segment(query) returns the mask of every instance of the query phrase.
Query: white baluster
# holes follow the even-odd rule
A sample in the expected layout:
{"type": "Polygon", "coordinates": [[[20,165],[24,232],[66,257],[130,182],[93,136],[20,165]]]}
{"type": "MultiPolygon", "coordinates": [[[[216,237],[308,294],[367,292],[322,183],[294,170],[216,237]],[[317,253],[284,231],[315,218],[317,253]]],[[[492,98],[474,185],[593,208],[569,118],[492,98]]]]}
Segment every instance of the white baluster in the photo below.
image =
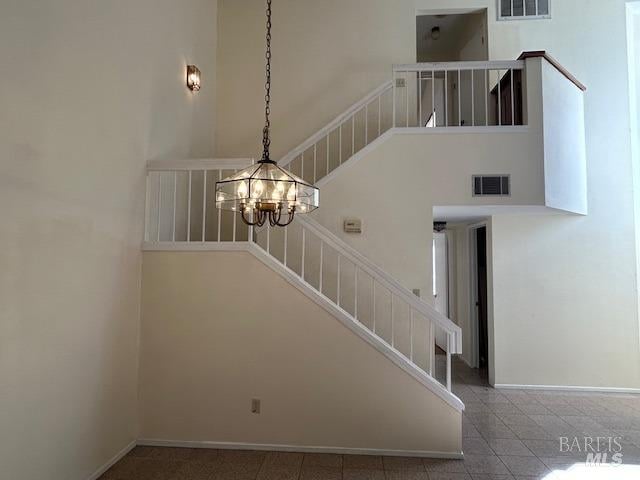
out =
{"type": "Polygon", "coordinates": [[[313,182],[311,183],[315,184],[316,180],[316,166],[317,148],[317,144],[314,144],[313,149],[313,182]]]}
{"type": "Polygon", "coordinates": [[[206,209],[207,187],[207,170],[203,170],[203,201],[202,224],[202,242],[205,242],[206,220],[206,209]]]}
{"type": "Polygon", "coordinates": [[[484,85],[485,107],[485,125],[489,127],[489,116],[488,97],[488,93],[489,79],[488,81],[489,74],[489,70],[485,68],[484,73],[484,85]]]}
{"type": "Polygon", "coordinates": [[[447,336],[446,367],[446,386],[448,391],[451,391],[451,337],[451,333],[447,331],[447,336]]]}
{"type": "Polygon", "coordinates": [[[497,86],[498,98],[498,125],[500,126],[502,125],[501,120],[501,108],[502,110],[501,103],[501,79],[500,70],[497,71],[498,82],[497,86]]]}
{"type": "Polygon", "coordinates": [[[173,179],[174,181],[173,204],[172,230],[172,241],[175,242],[176,224],[176,219],[177,187],[177,171],[174,171],[173,179]]]}
{"type": "Polygon", "coordinates": [[[410,316],[410,360],[413,362],[414,353],[413,340],[414,318],[413,309],[409,306],[410,316]]]}
{"type": "Polygon", "coordinates": [[[448,126],[448,74],[446,69],[444,72],[444,78],[445,98],[445,116],[444,114],[445,120],[445,126],[448,126]]]}
{"type": "MultiPolygon", "coordinates": [[[[217,215],[217,241],[220,242],[221,240],[221,222],[222,210],[218,210],[217,215]]],[[[218,170],[218,181],[222,180],[222,170],[218,170]]]]}
{"type": "Polygon", "coordinates": [[[352,124],[351,141],[351,148],[352,146],[351,154],[352,157],[355,153],[355,128],[356,114],[355,112],[352,116],[352,121],[351,126],[352,124]]]}
{"type": "MultiPolygon", "coordinates": [[[[406,112],[406,127],[409,127],[409,82],[405,81],[406,112]]],[[[408,71],[405,75],[405,80],[409,80],[410,74],[408,71]]]]}
{"type": "Polygon", "coordinates": [[[475,105],[474,84],[474,76],[475,70],[471,69],[471,108],[472,126],[475,126],[475,105]]]}
{"type": "Polygon", "coordinates": [[[392,74],[392,128],[396,128],[396,116],[397,106],[396,108],[397,102],[397,88],[396,84],[397,80],[396,77],[396,73],[395,70],[392,74]]]}
{"type": "Polygon", "coordinates": [[[301,277],[304,282],[305,276],[305,258],[306,236],[306,231],[303,226],[302,229],[302,243],[301,264],[301,277]]]}
{"type": "Polygon", "coordinates": [[[418,78],[418,111],[419,109],[418,116],[418,127],[422,127],[423,125],[422,114],[422,73],[423,72],[419,71],[417,72],[418,78]]]}
{"type": "Polygon", "coordinates": [[[288,235],[288,226],[284,227],[284,245],[283,262],[286,268],[287,264],[287,255],[288,235]]]}
{"type": "Polygon", "coordinates": [[[354,278],[355,276],[354,285],[354,317],[357,321],[358,319],[358,266],[354,264],[354,278]]]}
{"type": "Polygon", "coordinates": [[[515,125],[515,101],[514,96],[515,98],[514,81],[514,70],[510,69],[511,90],[510,94],[511,100],[511,122],[512,126],[515,125]]]}
{"type": "Polygon", "coordinates": [[[188,209],[187,216],[187,242],[191,242],[191,206],[192,198],[191,200],[192,192],[192,170],[189,170],[188,185],[188,196],[187,211],[188,209]]]}
{"type": "Polygon", "coordinates": [[[368,145],[368,102],[365,106],[365,146],[368,145]]]}
{"type": "Polygon", "coordinates": [[[326,137],[327,141],[326,142],[326,175],[328,175],[330,170],[330,133],[328,133],[326,137]]]}
{"type": "Polygon", "coordinates": [[[381,114],[382,112],[381,101],[383,93],[378,96],[377,102],[378,100],[378,128],[378,138],[381,134],[381,114]]]}
{"type": "Polygon", "coordinates": [[[342,163],[342,128],[343,124],[340,124],[339,129],[339,165],[343,164],[342,163]]]}
{"type": "Polygon", "coordinates": [[[462,71],[458,70],[457,86],[458,94],[458,119],[459,125],[457,126],[462,126],[461,109],[461,87],[462,89],[461,82],[461,72],[462,71]]]}
{"type": "Polygon", "coordinates": [[[395,345],[395,333],[394,312],[394,302],[393,298],[394,298],[393,292],[390,292],[391,300],[391,305],[390,309],[391,317],[391,344],[393,348],[395,345]]]}
{"type": "Polygon", "coordinates": [[[321,238],[320,241],[320,258],[319,263],[320,261],[319,276],[319,290],[321,294],[323,291],[323,248],[324,242],[321,238]]]}
{"type": "Polygon", "coordinates": [[[162,181],[162,173],[160,170],[158,173],[158,201],[157,224],[157,239],[158,243],[160,241],[161,219],[161,203],[162,181]]]}
{"type": "Polygon", "coordinates": [[[270,223],[267,223],[266,229],[267,231],[267,236],[266,247],[267,253],[270,253],[270,234],[271,228],[270,223]]]}
{"type": "Polygon", "coordinates": [[[372,322],[373,332],[375,335],[376,331],[376,295],[375,280],[372,276],[372,322]]]}
{"type": "MultiPolygon", "coordinates": [[[[236,242],[237,219],[237,211],[233,211],[233,221],[232,230],[233,228],[232,237],[232,242],[236,242]]],[[[221,211],[219,209],[218,211],[218,222],[220,225],[220,215],[221,211]]],[[[234,170],[234,174],[237,173],[237,170],[234,170]]],[[[217,238],[220,238],[219,234],[217,238]]]]}
{"type": "Polygon", "coordinates": [[[337,304],[340,308],[341,304],[341,256],[338,252],[337,263],[337,304]]]}
{"type": "Polygon", "coordinates": [[[434,339],[435,332],[433,320],[429,320],[428,346],[429,346],[428,350],[429,360],[429,375],[433,377],[434,373],[435,355],[435,337],[434,339]]]}
{"type": "Polygon", "coordinates": [[[434,118],[433,125],[435,127],[437,127],[437,116],[435,104],[435,70],[431,70],[432,76],[432,105],[431,103],[432,109],[432,113],[434,118]]]}

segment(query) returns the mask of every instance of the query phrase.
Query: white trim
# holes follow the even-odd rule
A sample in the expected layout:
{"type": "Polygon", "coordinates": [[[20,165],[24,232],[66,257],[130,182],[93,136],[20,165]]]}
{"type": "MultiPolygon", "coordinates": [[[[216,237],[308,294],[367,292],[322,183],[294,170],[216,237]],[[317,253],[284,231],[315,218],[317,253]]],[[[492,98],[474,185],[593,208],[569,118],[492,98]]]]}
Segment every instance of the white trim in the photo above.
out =
{"type": "Polygon", "coordinates": [[[504,61],[473,61],[451,62],[429,62],[406,64],[393,64],[393,72],[428,71],[426,72],[437,71],[480,70],[508,70],[512,69],[517,70],[525,68],[525,60],[508,60],[504,61]]]}
{"type": "Polygon", "coordinates": [[[108,470],[119,461],[133,449],[137,444],[136,440],[132,441],[92,474],[86,480],[97,480],[108,470]]]}
{"type": "Polygon", "coordinates": [[[605,393],[615,393],[636,394],[640,394],[640,388],[629,388],[607,387],[583,386],[572,386],[550,385],[531,385],[509,384],[495,384],[493,388],[500,389],[510,389],[533,390],[563,391],[572,392],[582,392],[605,393]]]}
{"type": "Polygon", "coordinates": [[[354,320],[350,314],[336,304],[330,299],[316,290],[294,272],[283,265],[276,259],[267,253],[254,243],[249,243],[248,251],[270,268],[282,276],[286,280],[318,305],[331,314],[353,332],[375,348],[412,377],[459,412],[464,411],[464,403],[435,379],[424,372],[413,363],[404,355],[362,324],[354,320]]]}
{"type": "Polygon", "coordinates": [[[397,450],[339,447],[317,446],[274,444],[204,441],[180,441],[152,439],[138,439],[138,445],[144,446],[190,448],[225,449],[245,450],[297,452],[309,453],[359,454],[364,455],[407,456],[427,458],[448,459],[463,459],[463,452],[442,452],[418,450],[397,450]]]}
{"type": "Polygon", "coordinates": [[[255,162],[253,158],[214,158],[212,159],[189,159],[167,160],[152,160],[147,163],[147,171],[178,171],[201,170],[221,170],[226,169],[231,170],[242,169],[251,165],[255,162]]]}
{"type": "Polygon", "coordinates": [[[299,145],[282,157],[278,162],[281,167],[284,167],[297,157],[341,125],[345,121],[367,105],[376,98],[381,95],[392,89],[392,81],[387,81],[368,94],[363,98],[351,106],[345,111],[339,115],[326,125],[299,145]]]}
{"type": "Polygon", "coordinates": [[[248,251],[248,241],[236,242],[224,241],[220,242],[214,241],[197,242],[199,241],[183,242],[143,242],[142,249],[144,251],[248,251]]]}
{"type": "Polygon", "coordinates": [[[421,127],[395,127],[389,131],[399,134],[472,134],[521,133],[529,133],[530,129],[528,125],[496,125],[494,126],[475,126],[421,127]]]}

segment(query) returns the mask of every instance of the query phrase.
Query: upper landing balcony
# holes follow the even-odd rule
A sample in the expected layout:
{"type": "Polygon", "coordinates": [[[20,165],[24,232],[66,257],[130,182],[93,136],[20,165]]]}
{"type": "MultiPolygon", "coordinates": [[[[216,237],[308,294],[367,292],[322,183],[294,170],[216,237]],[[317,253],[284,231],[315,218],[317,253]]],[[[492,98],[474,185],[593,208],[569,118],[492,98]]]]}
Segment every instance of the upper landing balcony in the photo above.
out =
{"type": "Polygon", "coordinates": [[[555,60],[544,52],[525,52],[515,61],[427,63],[394,66],[390,91],[392,108],[391,119],[394,135],[395,148],[404,158],[422,154],[427,160],[438,163],[429,173],[438,174],[438,183],[432,186],[433,205],[458,206],[531,206],[582,214],[587,214],[586,169],[583,94],[586,88],[555,60]],[[503,176],[510,182],[506,195],[478,195],[472,186],[472,178],[478,175],[503,176]],[[419,134],[410,139],[402,138],[402,134],[419,134]],[[447,186],[440,190],[437,184],[447,186]]]}

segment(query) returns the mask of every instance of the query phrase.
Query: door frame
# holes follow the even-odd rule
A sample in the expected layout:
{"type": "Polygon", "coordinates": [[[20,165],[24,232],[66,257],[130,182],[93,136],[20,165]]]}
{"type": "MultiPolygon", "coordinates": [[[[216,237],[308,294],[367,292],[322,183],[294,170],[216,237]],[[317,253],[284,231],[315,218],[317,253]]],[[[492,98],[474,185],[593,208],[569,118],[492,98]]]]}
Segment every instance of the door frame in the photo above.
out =
{"type": "Polygon", "coordinates": [[[493,307],[492,255],[491,244],[492,235],[491,228],[491,221],[488,219],[467,226],[467,236],[469,244],[469,312],[470,332],[470,353],[469,358],[471,367],[478,368],[479,364],[479,324],[476,306],[477,296],[477,243],[476,238],[477,230],[483,227],[486,228],[487,291],[487,323],[488,345],[488,355],[487,364],[489,376],[489,383],[494,385],[494,340],[493,307]]]}

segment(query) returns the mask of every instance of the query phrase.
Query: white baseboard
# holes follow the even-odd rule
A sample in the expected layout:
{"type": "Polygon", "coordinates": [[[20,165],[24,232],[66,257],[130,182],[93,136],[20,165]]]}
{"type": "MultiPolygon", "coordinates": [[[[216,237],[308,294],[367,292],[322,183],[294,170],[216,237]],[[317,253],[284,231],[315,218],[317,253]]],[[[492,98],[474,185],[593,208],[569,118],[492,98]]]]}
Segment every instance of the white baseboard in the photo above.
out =
{"type": "Polygon", "coordinates": [[[556,391],[579,392],[608,393],[640,394],[640,389],[636,388],[597,387],[587,386],[569,386],[547,385],[531,385],[509,384],[495,384],[493,388],[500,389],[511,389],[534,390],[547,390],[556,391]]]}
{"type": "Polygon", "coordinates": [[[121,459],[128,453],[136,446],[137,442],[134,440],[127,445],[96,471],[86,480],[96,480],[121,459]]]}
{"type": "Polygon", "coordinates": [[[278,444],[260,444],[225,442],[199,441],[179,441],[152,439],[139,439],[137,444],[143,446],[173,447],[194,448],[227,449],[246,450],[262,450],[292,452],[315,453],[351,454],[368,455],[403,456],[430,458],[453,459],[463,459],[463,452],[440,452],[416,450],[396,450],[374,449],[339,447],[307,446],[286,445],[278,444]]]}

